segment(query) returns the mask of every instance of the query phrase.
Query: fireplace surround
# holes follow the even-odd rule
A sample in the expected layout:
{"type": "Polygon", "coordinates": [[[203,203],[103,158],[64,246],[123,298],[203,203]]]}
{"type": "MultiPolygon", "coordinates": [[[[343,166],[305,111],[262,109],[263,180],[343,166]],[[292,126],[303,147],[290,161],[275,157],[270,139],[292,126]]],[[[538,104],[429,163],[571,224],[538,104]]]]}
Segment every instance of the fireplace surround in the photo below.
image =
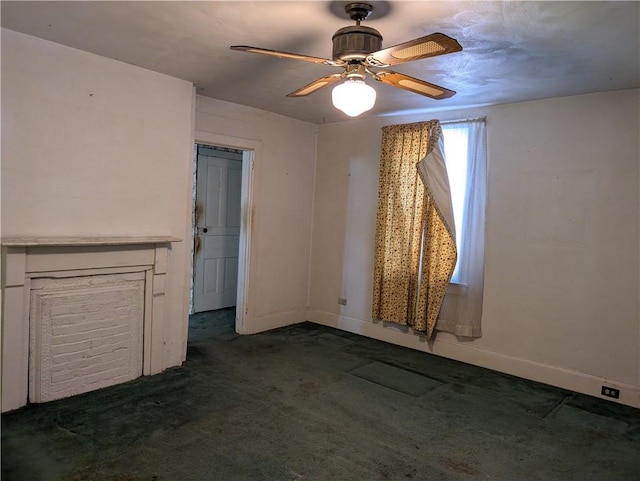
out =
{"type": "Polygon", "coordinates": [[[32,237],[2,238],[2,412],[12,410],[31,402],[44,402],[85,392],[132,379],[139,376],[160,373],[163,368],[165,279],[171,244],[181,240],[170,236],[146,237],[68,237],[52,238],[32,237]]]}

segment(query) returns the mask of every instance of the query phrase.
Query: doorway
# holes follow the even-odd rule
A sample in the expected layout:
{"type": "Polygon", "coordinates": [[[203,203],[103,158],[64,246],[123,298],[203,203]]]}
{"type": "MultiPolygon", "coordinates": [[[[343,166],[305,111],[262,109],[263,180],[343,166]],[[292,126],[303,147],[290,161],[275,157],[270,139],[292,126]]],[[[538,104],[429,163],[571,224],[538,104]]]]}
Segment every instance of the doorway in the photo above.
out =
{"type": "Polygon", "coordinates": [[[197,167],[198,146],[211,147],[219,151],[227,150],[236,153],[240,152],[242,159],[241,163],[240,214],[239,245],[237,260],[237,288],[235,316],[235,331],[240,334],[244,334],[256,331],[252,324],[252,309],[249,301],[250,279],[250,259],[252,234],[253,188],[254,167],[263,148],[262,141],[248,138],[242,138],[200,130],[195,130],[195,137],[193,163],[193,194],[192,211],[193,215],[191,287],[191,295],[189,312],[193,315],[193,282],[195,278],[195,249],[197,236],[195,218],[196,211],[197,167]]]}
{"type": "MultiPolygon", "coordinates": [[[[193,315],[195,311],[195,289],[202,289],[201,294],[208,289],[203,283],[218,285],[218,297],[227,298],[221,300],[236,306],[234,323],[236,333],[246,333],[245,319],[249,310],[247,297],[249,278],[249,256],[250,252],[253,170],[255,151],[261,148],[261,142],[211,134],[207,132],[196,131],[196,142],[194,146],[193,167],[193,190],[192,219],[193,231],[190,306],[189,313],[193,315]],[[228,232],[230,237],[237,236],[237,248],[233,239],[227,239],[222,243],[222,260],[215,261],[216,269],[210,268],[207,280],[206,265],[196,274],[196,265],[204,262],[200,255],[207,248],[203,234],[210,234],[207,213],[198,206],[198,156],[232,160],[231,166],[227,166],[226,181],[226,195],[219,194],[218,199],[223,198],[225,215],[216,218],[224,218],[224,223],[236,224],[239,217],[240,225],[226,226],[236,229],[228,232]],[[235,282],[235,295],[225,292],[235,282]],[[218,275],[218,265],[221,271],[222,281],[218,275]],[[231,199],[226,199],[228,192],[232,192],[231,199]],[[239,161],[241,170],[236,170],[239,161]]],[[[208,161],[200,165],[209,164],[206,169],[207,173],[200,169],[200,185],[208,183],[201,179],[209,178],[209,183],[216,183],[216,174],[218,183],[223,183],[221,173],[215,174],[215,164],[220,160],[208,161]],[[210,164],[214,166],[208,173],[210,164]]],[[[198,311],[212,307],[198,301],[198,311]]],[[[218,201],[218,213],[223,203],[218,201]]],[[[201,311],[205,313],[222,311],[201,311]]],[[[213,196],[204,194],[204,198],[213,196]]],[[[230,308],[222,308],[228,312],[230,308]]]]}
{"type": "Polygon", "coordinates": [[[196,313],[221,309],[235,306],[237,301],[239,247],[241,224],[242,151],[224,147],[197,145],[196,152],[196,168],[194,222],[193,299],[192,312],[196,313]]]}

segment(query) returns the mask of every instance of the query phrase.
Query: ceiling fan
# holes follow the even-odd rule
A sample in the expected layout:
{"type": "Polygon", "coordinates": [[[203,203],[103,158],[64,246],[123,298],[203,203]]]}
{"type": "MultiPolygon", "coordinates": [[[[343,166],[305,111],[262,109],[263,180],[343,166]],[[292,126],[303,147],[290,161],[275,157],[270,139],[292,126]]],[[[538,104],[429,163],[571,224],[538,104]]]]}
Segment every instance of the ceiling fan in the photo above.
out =
{"type": "Polygon", "coordinates": [[[382,50],[382,35],[375,29],[360,24],[374,11],[372,4],[364,2],[352,2],[345,5],[345,11],[356,24],[339,29],[332,37],[333,43],[332,59],[328,59],[243,45],[231,46],[232,50],[242,51],[344,68],[343,72],[324,76],[288,94],[287,97],[304,97],[326,86],[345,80],[333,89],[332,97],[334,106],[354,117],[372,108],[375,102],[376,91],[364,82],[367,74],[377,81],[438,100],[452,97],[456,92],[445,88],[386,68],[393,65],[461,51],[462,47],[456,40],[442,33],[435,33],[387,48],[382,50]]]}

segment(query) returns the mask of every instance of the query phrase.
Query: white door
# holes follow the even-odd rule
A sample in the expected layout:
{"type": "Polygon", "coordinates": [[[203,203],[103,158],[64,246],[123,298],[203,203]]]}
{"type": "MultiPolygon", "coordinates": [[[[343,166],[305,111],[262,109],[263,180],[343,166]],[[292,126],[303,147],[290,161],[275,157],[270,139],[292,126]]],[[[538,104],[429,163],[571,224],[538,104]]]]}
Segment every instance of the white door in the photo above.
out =
{"type": "Polygon", "coordinates": [[[197,161],[195,266],[193,304],[194,312],[219,309],[236,305],[239,242],[241,213],[240,205],[241,195],[242,153],[218,151],[211,148],[199,146],[197,161]]]}

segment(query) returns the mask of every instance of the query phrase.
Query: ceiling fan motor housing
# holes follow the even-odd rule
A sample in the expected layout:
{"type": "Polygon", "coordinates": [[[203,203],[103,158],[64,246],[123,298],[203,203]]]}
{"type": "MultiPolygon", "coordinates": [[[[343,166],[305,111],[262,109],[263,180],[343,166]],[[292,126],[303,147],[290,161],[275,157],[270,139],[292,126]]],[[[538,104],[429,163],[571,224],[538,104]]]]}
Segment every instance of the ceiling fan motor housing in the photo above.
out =
{"type": "Polygon", "coordinates": [[[364,60],[370,53],[379,51],[382,47],[382,35],[376,30],[372,28],[360,25],[348,26],[340,29],[332,36],[333,44],[333,60],[342,60],[348,62],[354,60],[364,60]]]}

